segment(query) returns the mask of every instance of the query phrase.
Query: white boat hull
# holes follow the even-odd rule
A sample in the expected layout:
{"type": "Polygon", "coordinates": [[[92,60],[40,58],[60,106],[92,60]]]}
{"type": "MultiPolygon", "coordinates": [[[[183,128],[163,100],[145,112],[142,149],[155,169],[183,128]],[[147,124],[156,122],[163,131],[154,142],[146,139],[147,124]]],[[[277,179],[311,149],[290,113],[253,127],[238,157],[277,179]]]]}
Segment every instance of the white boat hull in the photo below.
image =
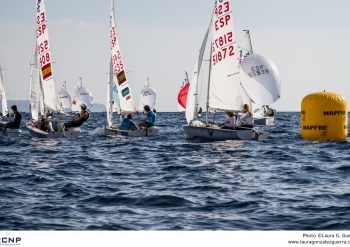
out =
{"type": "Polygon", "coordinates": [[[26,124],[26,128],[27,128],[29,132],[32,137],[45,138],[50,138],[54,139],[63,138],[78,138],[81,132],[81,131],[80,127],[70,127],[68,131],[65,131],[61,130],[48,133],[37,128],[30,123],[32,122],[30,122],[26,124]]]}
{"type": "Polygon", "coordinates": [[[254,124],[257,125],[272,125],[274,122],[275,117],[262,117],[260,118],[254,118],[254,124]]]}
{"type": "Polygon", "coordinates": [[[0,131],[0,136],[18,137],[21,135],[22,131],[23,130],[17,129],[7,129],[7,131],[6,132],[0,131]]]}
{"type": "Polygon", "coordinates": [[[132,131],[120,130],[117,128],[120,126],[116,125],[114,126],[109,126],[105,127],[105,135],[116,135],[134,137],[152,136],[156,136],[159,132],[160,129],[159,128],[155,126],[145,129],[140,129],[132,131]]]}
{"type": "Polygon", "coordinates": [[[183,127],[185,131],[188,138],[199,137],[214,140],[224,141],[225,140],[257,140],[262,141],[266,140],[269,134],[268,132],[258,131],[254,129],[240,130],[221,129],[217,127],[200,127],[187,125],[183,125],[183,127]]]}

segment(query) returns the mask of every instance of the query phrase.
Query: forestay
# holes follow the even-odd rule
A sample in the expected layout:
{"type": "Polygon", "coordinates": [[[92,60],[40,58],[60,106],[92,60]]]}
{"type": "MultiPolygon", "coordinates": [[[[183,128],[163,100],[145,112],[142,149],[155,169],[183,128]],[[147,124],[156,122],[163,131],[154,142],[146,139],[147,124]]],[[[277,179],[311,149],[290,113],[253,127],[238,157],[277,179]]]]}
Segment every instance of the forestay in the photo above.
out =
{"type": "Polygon", "coordinates": [[[213,15],[211,54],[210,88],[209,95],[209,105],[210,109],[223,110],[241,111],[243,106],[242,94],[243,90],[240,84],[240,80],[238,70],[238,65],[236,43],[234,32],[234,26],[232,13],[233,11],[231,1],[227,0],[217,1],[213,15]]]}
{"type": "Polygon", "coordinates": [[[30,112],[33,120],[37,120],[39,115],[39,104],[41,92],[39,68],[38,67],[38,66],[37,46],[36,45],[33,56],[33,60],[31,64],[30,75],[30,112]]]}
{"type": "Polygon", "coordinates": [[[242,62],[240,68],[240,73],[242,85],[245,90],[253,102],[262,105],[268,105],[273,103],[280,98],[280,94],[281,88],[280,78],[276,66],[268,59],[258,54],[254,53],[245,58],[242,62]]]}
{"type": "Polygon", "coordinates": [[[57,102],[55,89],[55,85],[53,75],[51,54],[49,38],[48,29],[47,18],[45,8],[45,0],[38,0],[36,5],[37,15],[36,23],[37,31],[36,36],[37,34],[37,50],[39,58],[39,62],[43,93],[44,95],[44,103],[46,108],[52,111],[57,111],[57,102]]]}
{"type": "Polygon", "coordinates": [[[7,101],[6,93],[4,83],[2,72],[1,69],[1,65],[0,68],[0,97],[2,104],[2,115],[4,116],[8,114],[8,110],[7,101]]]}
{"type": "Polygon", "coordinates": [[[114,11],[114,0],[111,0],[110,24],[111,51],[113,66],[113,72],[116,79],[116,84],[120,102],[120,110],[124,112],[135,112],[135,107],[130,86],[128,82],[123,59],[120,49],[119,42],[117,38],[114,11]]]}

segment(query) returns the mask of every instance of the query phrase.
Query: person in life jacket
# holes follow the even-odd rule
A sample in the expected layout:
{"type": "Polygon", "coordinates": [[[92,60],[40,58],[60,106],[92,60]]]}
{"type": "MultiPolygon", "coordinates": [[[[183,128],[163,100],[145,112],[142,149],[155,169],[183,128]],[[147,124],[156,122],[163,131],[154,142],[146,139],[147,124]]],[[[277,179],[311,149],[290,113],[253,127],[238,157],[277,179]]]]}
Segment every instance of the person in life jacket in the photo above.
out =
{"type": "MultiPolygon", "coordinates": [[[[7,130],[7,128],[16,129],[18,129],[20,126],[22,116],[17,110],[17,106],[12,104],[11,109],[13,111],[13,115],[12,113],[11,116],[12,118],[14,115],[14,120],[6,124],[1,124],[0,122],[0,128],[2,128],[5,133],[7,130]]],[[[6,115],[9,117],[10,117],[10,114],[6,115]]]]}
{"type": "Polygon", "coordinates": [[[123,119],[122,124],[121,124],[119,129],[122,130],[129,130],[127,131],[132,130],[130,131],[136,130],[138,129],[134,122],[132,120],[133,116],[132,113],[129,113],[126,118],[123,119]]]}
{"type": "Polygon", "coordinates": [[[234,129],[238,130],[244,130],[248,128],[253,128],[254,121],[253,114],[250,109],[248,104],[244,104],[243,109],[244,114],[241,116],[240,121],[241,119],[241,124],[234,129]]]}
{"type": "Polygon", "coordinates": [[[237,115],[233,112],[226,111],[225,114],[226,112],[226,117],[225,122],[222,123],[218,125],[222,129],[234,129],[237,121],[237,115]]]}
{"type": "Polygon", "coordinates": [[[68,130],[68,128],[73,127],[80,127],[83,123],[87,121],[90,116],[90,114],[88,110],[87,109],[87,105],[84,103],[83,103],[79,106],[81,106],[81,112],[76,115],[72,120],[64,124],[65,131],[66,130],[68,130]]]}
{"type": "Polygon", "coordinates": [[[148,128],[154,126],[156,123],[156,116],[153,111],[151,111],[150,107],[147,105],[144,106],[144,111],[146,112],[147,116],[146,120],[142,122],[141,121],[138,125],[139,128],[145,127],[143,128],[148,128]]]}
{"type": "Polygon", "coordinates": [[[264,112],[266,116],[274,116],[274,112],[273,109],[271,109],[267,104],[264,109],[264,112]]]}

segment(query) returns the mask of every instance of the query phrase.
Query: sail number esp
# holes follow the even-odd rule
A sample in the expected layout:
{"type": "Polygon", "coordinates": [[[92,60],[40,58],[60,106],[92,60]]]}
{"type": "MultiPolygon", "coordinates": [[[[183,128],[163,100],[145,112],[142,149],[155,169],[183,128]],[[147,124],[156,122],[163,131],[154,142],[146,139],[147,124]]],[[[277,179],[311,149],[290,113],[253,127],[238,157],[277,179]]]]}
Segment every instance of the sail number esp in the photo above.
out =
{"type": "MultiPolygon", "coordinates": [[[[234,56],[235,52],[233,32],[231,31],[221,35],[212,41],[212,58],[213,66],[224,60],[228,57],[234,56]]],[[[229,23],[231,20],[231,14],[230,16],[231,10],[230,1],[226,0],[217,0],[215,3],[215,15],[216,19],[214,22],[214,37],[216,36],[215,33],[229,25],[229,23]]]]}
{"type": "Polygon", "coordinates": [[[269,74],[269,70],[268,69],[264,69],[264,66],[262,65],[258,66],[251,67],[251,72],[249,73],[248,74],[250,78],[261,75],[268,74],[269,74]]]}

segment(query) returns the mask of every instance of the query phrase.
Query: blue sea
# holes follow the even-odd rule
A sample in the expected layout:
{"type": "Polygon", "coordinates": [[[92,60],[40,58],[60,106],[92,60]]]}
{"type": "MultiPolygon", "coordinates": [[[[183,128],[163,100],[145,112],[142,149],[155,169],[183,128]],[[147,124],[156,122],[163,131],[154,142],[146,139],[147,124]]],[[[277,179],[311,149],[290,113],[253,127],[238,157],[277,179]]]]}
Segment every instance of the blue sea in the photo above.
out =
{"type": "MultiPolygon", "coordinates": [[[[184,113],[162,113],[157,114],[160,133],[155,137],[132,138],[103,136],[103,127],[106,123],[106,113],[94,113],[82,127],[81,137],[77,139],[46,139],[32,138],[23,126],[23,135],[18,138],[0,137],[0,229],[7,230],[214,230],[348,230],[350,226],[350,162],[349,141],[335,142],[314,142],[302,140],[300,133],[300,113],[279,112],[274,126],[265,126],[261,128],[271,133],[265,142],[249,141],[210,141],[199,139],[187,139],[182,127],[185,122],[184,113]]],[[[29,120],[29,114],[24,114],[22,124],[29,120]]],[[[143,119],[145,115],[138,114],[135,122],[143,119]]],[[[225,116],[220,113],[215,119],[221,121],[225,116]]]]}

